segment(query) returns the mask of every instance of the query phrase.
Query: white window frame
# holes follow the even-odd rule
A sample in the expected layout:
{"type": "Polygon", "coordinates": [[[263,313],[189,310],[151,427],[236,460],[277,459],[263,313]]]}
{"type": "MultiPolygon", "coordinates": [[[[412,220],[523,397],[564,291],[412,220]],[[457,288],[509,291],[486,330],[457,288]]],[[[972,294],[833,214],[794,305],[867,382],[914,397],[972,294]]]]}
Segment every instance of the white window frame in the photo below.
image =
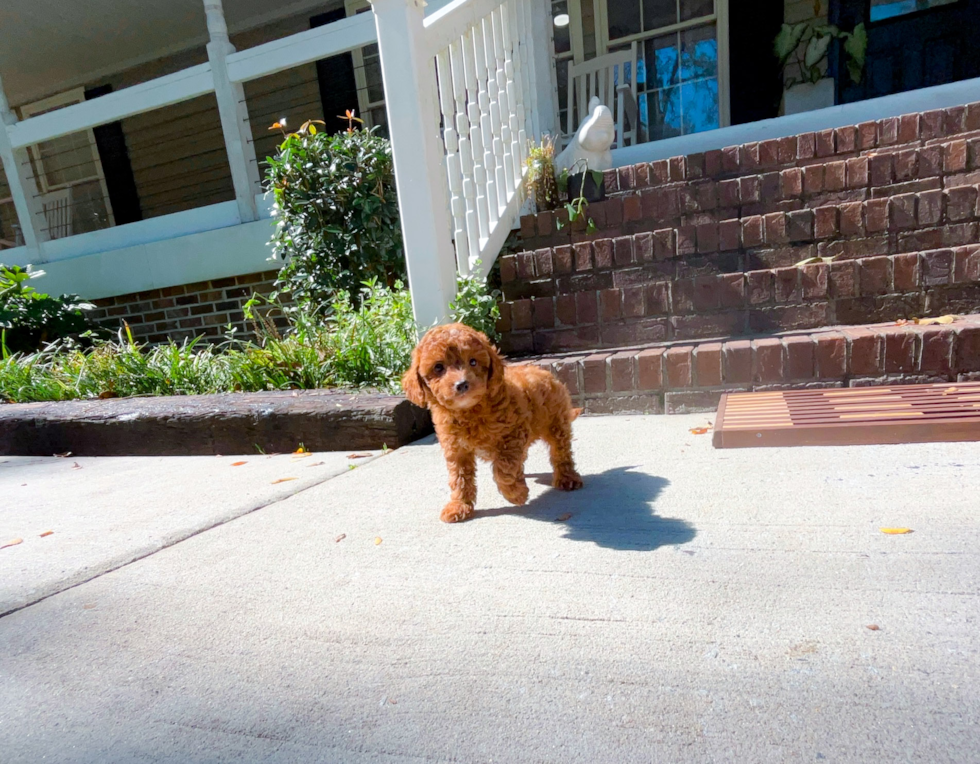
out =
{"type": "MultiPolygon", "coordinates": [[[[595,17],[597,56],[607,54],[610,45],[619,46],[635,41],[642,42],[649,38],[715,23],[716,29],[718,56],[719,128],[730,126],[731,121],[730,100],[730,72],[729,15],[728,0],[714,0],[714,13],[656,29],[618,38],[611,43],[608,37],[608,2],[619,2],[623,0],[593,0],[595,17]]],[[[579,12],[578,20],[580,52],[582,42],[581,17],[579,12]]],[[[573,33],[573,52],[575,47],[575,37],[573,33]]],[[[570,0],[570,10],[572,1],[578,4],[579,0],[570,0]]],[[[628,0],[633,3],[641,0],[628,0]]]]}
{"type": "MultiPolygon", "coordinates": [[[[98,180],[102,192],[108,220],[108,227],[113,227],[115,223],[101,159],[93,130],[89,128],[81,132],[86,134],[90,144],[96,171],[95,175],[76,181],[58,184],[49,184],[43,165],[39,144],[30,145],[30,152],[36,172],[35,180],[42,197],[52,192],[98,180]]],[[[19,109],[22,118],[27,118],[62,107],[84,102],[85,98],[84,88],[80,87],[28,104],[22,105],[19,109]]]]}
{"type": "MultiPolygon", "coordinates": [[[[369,100],[368,85],[364,72],[364,63],[363,48],[357,48],[351,51],[354,67],[354,73],[358,104],[358,117],[364,120],[364,127],[369,128],[374,126],[372,115],[373,110],[386,105],[384,99],[373,101],[369,100]]],[[[372,10],[368,0],[345,0],[345,12],[348,17],[372,10]]]]}

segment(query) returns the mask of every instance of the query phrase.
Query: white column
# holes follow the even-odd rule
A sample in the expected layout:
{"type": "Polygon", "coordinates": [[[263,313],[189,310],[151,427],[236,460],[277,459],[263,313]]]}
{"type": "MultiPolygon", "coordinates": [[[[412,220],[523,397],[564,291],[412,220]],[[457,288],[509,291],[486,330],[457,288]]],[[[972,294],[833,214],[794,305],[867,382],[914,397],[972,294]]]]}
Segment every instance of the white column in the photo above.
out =
{"type": "Polygon", "coordinates": [[[451,238],[451,223],[445,177],[444,148],[440,138],[438,103],[433,53],[426,49],[423,33],[424,0],[374,0],[373,4],[384,86],[408,276],[416,321],[423,329],[434,323],[446,323],[449,317],[448,305],[456,293],[456,257],[451,238]]]}
{"type": "Polygon", "coordinates": [[[41,262],[39,243],[49,238],[45,229],[43,211],[40,201],[38,188],[33,173],[26,148],[13,149],[6,129],[17,122],[16,116],[10,108],[0,79],[0,163],[2,163],[28,253],[29,261],[41,262]]]}
{"type": "Polygon", "coordinates": [[[226,57],[236,50],[230,42],[222,8],[221,0],[204,0],[210,42],[206,45],[213,76],[216,98],[237,202],[242,223],[258,219],[255,198],[261,190],[258,168],[253,145],[243,86],[230,80],[227,72],[226,57]]]}

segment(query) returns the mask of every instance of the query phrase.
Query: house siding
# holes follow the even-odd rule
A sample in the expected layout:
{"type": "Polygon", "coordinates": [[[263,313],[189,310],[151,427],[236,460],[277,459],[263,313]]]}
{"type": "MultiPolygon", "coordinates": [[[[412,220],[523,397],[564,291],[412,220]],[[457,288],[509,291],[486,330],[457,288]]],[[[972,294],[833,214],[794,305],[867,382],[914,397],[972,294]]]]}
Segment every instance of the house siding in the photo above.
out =
{"type": "MultiPolygon", "coordinates": [[[[122,124],[144,219],[155,217],[235,199],[234,192],[215,96],[209,95],[124,119],[122,124]]],[[[315,64],[308,64],[244,84],[255,150],[261,173],[265,158],[273,153],[282,137],[278,132],[269,132],[269,126],[281,116],[287,116],[289,126],[297,125],[308,119],[323,119],[315,64]]],[[[119,72],[93,84],[110,84],[114,91],[207,62],[207,53],[203,46],[119,72]]],[[[339,3],[332,3],[231,37],[232,43],[241,50],[309,29],[309,18],[317,13],[337,7],[339,3]]]]}

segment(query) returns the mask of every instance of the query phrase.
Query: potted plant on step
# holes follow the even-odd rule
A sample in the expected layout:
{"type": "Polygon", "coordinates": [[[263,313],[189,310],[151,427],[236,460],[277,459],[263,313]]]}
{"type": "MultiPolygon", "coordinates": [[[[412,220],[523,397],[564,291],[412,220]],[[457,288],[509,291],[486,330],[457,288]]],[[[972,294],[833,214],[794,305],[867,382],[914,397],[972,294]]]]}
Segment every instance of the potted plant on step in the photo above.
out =
{"type": "MultiPolygon", "coordinates": [[[[589,170],[587,162],[585,162],[581,171],[570,173],[568,169],[562,171],[558,179],[558,186],[560,190],[566,193],[568,203],[572,203],[582,197],[588,203],[605,201],[604,174],[595,170],[589,170]]],[[[584,160],[579,160],[571,169],[576,170],[584,160]]]]}
{"type": "MultiPolygon", "coordinates": [[[[585,234],[591,234],[596,231],[596,225],[591,217],[585,218],[585,210],[590,202],[597,202],[605,199],[604,178],[603,173],[593,170],[589,171],[587,159],[579,159],[569,168],[563,170],[557,179],[557,185],[560,192],[567,194],[568,201],[564,206],[568,214],[569,223],[574,223],[581,218],[585,223],[585,234]]],[[[563,227],[560,219],[556,224],[559,230],[563,227]]]]}
{"type": "Polygon", "coordinates": [[[842,40],[847,69],[853,82],[859,83],[862,77],[867,46],[867,34],[863,23],[856,25],[851,32],[844,32],[834,25],[820,23],[814,19],[791,25],[784,23],[774,42],[774,52],[779,61],[781,74],[784,78],[784,92],[780,114],[792,114],[828,107],[834,105],[834,79],[826,75],[826,61],[830,44],[836,39],[842,40]],[[787,70],[791,75],[786,79],[787,70]]]}
{"type": "Polygon", "coordinates": [[[560,206],[560,200],[554,163],[555,157],[555,148],[553,140],[549,135],[545,135],[539,144],[531,144],[525,161],[526,171],[524,180],[526,196],[533,202],[537,212],[556,209],[560,206]]]}

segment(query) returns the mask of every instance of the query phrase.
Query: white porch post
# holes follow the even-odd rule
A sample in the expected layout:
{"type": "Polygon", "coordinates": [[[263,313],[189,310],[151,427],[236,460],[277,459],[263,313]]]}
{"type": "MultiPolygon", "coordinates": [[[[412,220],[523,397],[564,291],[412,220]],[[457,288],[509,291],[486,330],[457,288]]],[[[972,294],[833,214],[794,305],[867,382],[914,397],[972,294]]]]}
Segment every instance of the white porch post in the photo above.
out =
{"type": "Polygon", "coordinates": [[[444,151],[440,136],[434,53],[426,48],[423,32],[423,0],[373,0],[389,127],[391,139],[405,255],[416,321],[422,328],[449,321],[448,304],[456,295],[456,255],[451,237],[452,229],[445,178],[444,151]]]}
{"type": "Polygon", "coordinates": [[[530,8],[532,31],[531,39],[534,43],[531,50],[534,65],[532,70],[536,80],[531,84],[537,90],[538,124],[541,134],[537,138],[546,133],[556,138],[559,132],[557,86],[555,67],[554,34],[553,19],[551,15],[551,3],[544,0],[531,1],[530,8]]]}
{"type": "Polygon", "coordinates": [[[38,197],[38,188],[33,173],[26,148],[14,149],[9,138],[8,127],[18,122],[16,116],[10,108],[0,79],[0,162],[3,166],[29,257],[32,262],[41,262],[39,243],[49,238],[44,228],[43,210],[38,197]]]}
{"type": "Polygon", "coordinates": [[[258,219],[255,198],[261,190],[257,162],[251,140],[251,131],[242,83],[233,82],[229,79],[226,58],[236,50],[230,42],[223,12],[221,0],[204,0],[210,41],[206,46],[213,76],[215,93],[237,202],[242,223],[258,219]]]}

